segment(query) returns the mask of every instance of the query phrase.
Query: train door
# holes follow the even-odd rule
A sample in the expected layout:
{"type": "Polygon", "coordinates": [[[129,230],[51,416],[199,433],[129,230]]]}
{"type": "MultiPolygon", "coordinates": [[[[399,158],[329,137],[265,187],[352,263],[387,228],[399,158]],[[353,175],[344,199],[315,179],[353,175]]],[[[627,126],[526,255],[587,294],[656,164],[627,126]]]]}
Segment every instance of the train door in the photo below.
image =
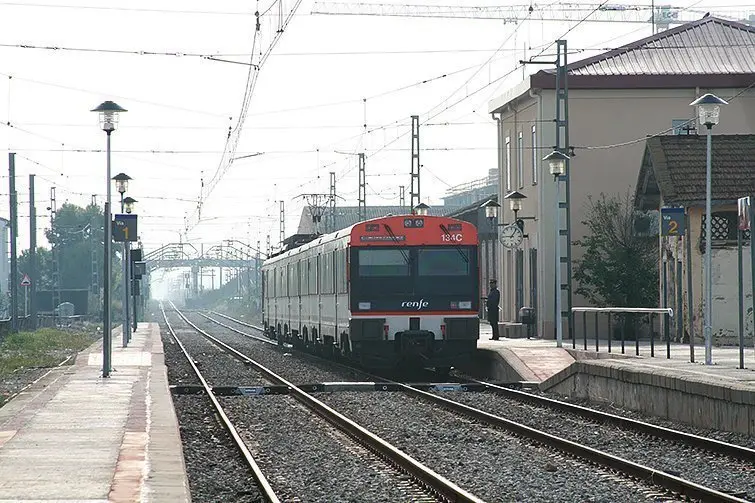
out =
{"type": "Polygon", "coordinates": [[[322,281],[321,266],[323,258],[321,254],[317,254],[316,267],[317,291],[317,318],[316,322],[317,326],[317,335],[319,338],[322,331],[322,310],[323,306],[322,291],[322,281]]]}
{"type": "Polygon", "coordinates": [[[301,269],[301,260],[296,262],[296,267],[295,274],[297,287],[298,301],[298,314],[297,318],[298,322],[298,331],[299,337],[302,337],[303,332],[302,331],[303,327],[302,314],[302,292],[301,269]]]}
{"type": "Polygon", "coordinates": [[[337,337],[339,332],[338,323],[338,304],[339,282],[338,280],[340,256],[340,250],[335,249],[332,253],[332,276],[333,310],[333,333],[334,341],[337,337]]]}

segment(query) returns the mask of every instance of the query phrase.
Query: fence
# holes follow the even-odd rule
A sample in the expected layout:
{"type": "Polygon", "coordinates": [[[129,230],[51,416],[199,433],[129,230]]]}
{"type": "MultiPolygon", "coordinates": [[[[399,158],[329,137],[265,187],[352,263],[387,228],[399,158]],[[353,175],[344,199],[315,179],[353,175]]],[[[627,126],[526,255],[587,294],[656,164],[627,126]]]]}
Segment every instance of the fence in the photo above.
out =
{"type": "MultiPolygon", "coordinates": [[[[655,338],[654,321],[656,315],[663,316],[663,332],[666,344],[666,358],[671,359],[670,334],[669,321],[673,316],[673,308],[633,308],[611,307],[602,308],[588,307],[573,307],[572,311],[575,318],[578,313],[582,313],[582,326],[584,350],[588,350],[587,319],[587,313],[594,313],[595,351],[600,352],[600,326],[599,319],[601,313],[607,314],[608,337],[607,342],[608,353],[612,352],[613,327],[612,322],[612,314],[621,318],[620,331],[621,353],[625,354],[626,328],[632,328],[635,342],[635,355],[640,356],[640,345],[641,331],[634,330],[638,314],[642,318],[648,318],[650,329],[650,347],[651,357],[655,357],[655,338]]],[[[576,350],[576,333],[571,346],[576,350]]]]}

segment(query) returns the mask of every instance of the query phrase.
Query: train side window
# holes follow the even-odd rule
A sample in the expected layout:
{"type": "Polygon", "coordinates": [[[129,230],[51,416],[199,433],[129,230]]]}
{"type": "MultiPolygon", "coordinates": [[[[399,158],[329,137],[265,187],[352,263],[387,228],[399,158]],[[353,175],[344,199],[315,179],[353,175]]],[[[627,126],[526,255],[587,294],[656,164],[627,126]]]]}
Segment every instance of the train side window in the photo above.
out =
{"type": "Polygon", "coordinates": [[[296,272],[296,263],[291,263],[288,267],[288,274],[289,296],[293,297],[298,295],[298,275],[296,272]]]}
{"type": "Polygon", "coordinates": [[[310,294],[317,294],[317,283],[316,266],[314,258],[309,258],[307,262],[308,274],[308,285],[310,294]]]}

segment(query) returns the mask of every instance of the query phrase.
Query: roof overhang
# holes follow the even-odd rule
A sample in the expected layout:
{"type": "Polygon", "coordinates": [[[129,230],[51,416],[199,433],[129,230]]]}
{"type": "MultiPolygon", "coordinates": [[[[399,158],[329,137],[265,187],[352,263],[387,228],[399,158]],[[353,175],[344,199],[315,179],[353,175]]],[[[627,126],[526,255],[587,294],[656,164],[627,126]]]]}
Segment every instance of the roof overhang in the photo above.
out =
{"type": "Polygon", "coordinates": [[[526,96],[529,96],[529,93],[532,88],[531,83],[531,77],[528,78],[508,90],[502,94],[489,101],[488,108],[488,113],[503,113],[506,106],[521,99],[526,96]]]}
{"type": "MultiPolygon", "coordinates": [[[[755,78],[755,74],[751,73],[744,74],[675,74],[653,75],[644,74],[628,75],[568,75],[568,89],[686,89],[698,87],[703,88],[749,88],[755,78]]],[[[531,76],[531,87],[543,89],[555,89],[555,74],[550,71],[541,71],[531,76]]]]}

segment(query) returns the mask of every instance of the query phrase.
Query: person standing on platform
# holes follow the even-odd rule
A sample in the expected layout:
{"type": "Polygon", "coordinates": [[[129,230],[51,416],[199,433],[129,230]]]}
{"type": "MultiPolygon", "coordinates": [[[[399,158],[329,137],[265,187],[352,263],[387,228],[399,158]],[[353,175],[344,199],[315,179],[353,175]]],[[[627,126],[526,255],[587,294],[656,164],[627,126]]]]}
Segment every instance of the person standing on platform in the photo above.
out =
{"type": "Polygon", "coordinates": [[[487,318],[491,326],[493,335],[490,340],[499,340],[499,328],[498,324],[499,316],[499,311],[500,293],[497,287],[497,282],[494,278],[489,281],[490,289],[487,298],[487,318]]]}

